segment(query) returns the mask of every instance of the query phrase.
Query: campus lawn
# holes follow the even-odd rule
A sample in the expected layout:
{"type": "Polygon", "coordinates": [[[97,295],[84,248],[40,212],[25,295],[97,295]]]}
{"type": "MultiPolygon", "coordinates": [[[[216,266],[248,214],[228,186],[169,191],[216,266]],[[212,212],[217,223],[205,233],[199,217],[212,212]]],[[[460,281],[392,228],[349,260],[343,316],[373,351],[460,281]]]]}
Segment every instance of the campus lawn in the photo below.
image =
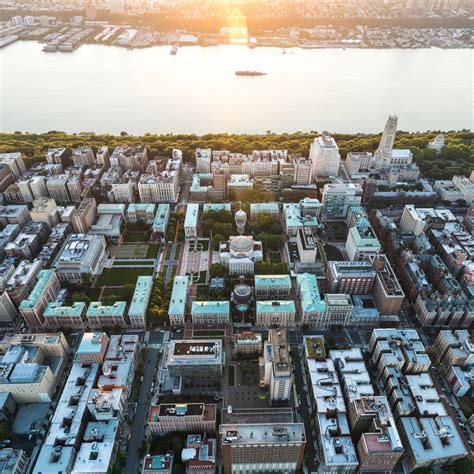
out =
{"type": "Polygon", "coordinates": [[[99,278],[97,282],[97,286],[101,286],[108,285],[106,286],[124,285],[130,283],[135,284],[138,276],[143,275],[153,275],[153,268],[122,268],[114,267],[112,268],[105,268],[99,278]]]}

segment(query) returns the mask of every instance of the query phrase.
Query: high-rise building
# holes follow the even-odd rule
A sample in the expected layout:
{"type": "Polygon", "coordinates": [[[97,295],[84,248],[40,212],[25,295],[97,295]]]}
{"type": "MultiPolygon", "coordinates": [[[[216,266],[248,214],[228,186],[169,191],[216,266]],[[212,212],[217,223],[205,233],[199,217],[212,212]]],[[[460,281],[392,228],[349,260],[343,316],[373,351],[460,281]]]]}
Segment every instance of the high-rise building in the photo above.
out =
{"type": "Polygon", "coordinates": [[[294,159],[294,175],[293,182],[297,185],[307,185],[311,183],[312,179],[312,167],[311,160],[304,157],[298,157],[294,159]]]}
{"type": "MultiPolygon", "coordinates": [[[[148,164],[148,156],[146,147],[140,145],[128,146],[122,146],[120,145],[115,147],[111,156],[110,157],[110,164],[113,168],[119,166],[123,171],[130,170],[145,172],[148,164]]],[[[123,0],[113,0],[116,1],[123,2],[123,0]]]]}
{"type": "Polygon", "coordinates": [[[23,160],[21,152],[14,152],[12,153],[0,153],[0,163],[7,165],[15,177],[18,178],[26,171],[26,167],[23,160]]]}
{"type": "Polygon", "coordinates": [[[389,165],[392,155],[397,128],[398,117],[394,115],[390,115],[386,123],[381,139],[380,143],[375,153],[376,161],[379,161],[385,165],[389,165]]]}
{"type": "Polygon", "coordinates": [[[196,148],[196,173],[211,173],[211,160],[212,156],[211,149],[204,149],[196,148]]]}
{"type": "Polygon", "coordinates": [[[16,308],[11,299],[8,292],[4,291],[0,291],[0,323],[8,323],[13,321],[16,317],[18,313],[16,308]]]}
{"type": "Polygon", "coordinates": [[[333,183],[329,183],[324,185],[322,197],[323,211],[323,216],[326,220],[341,219],[346,219],[349,208],[356,206],[360,206],[362,197],[362,189],[359,183],[348,183],[337,182],[333,183]]]}
{"type": "Polygon", "coordinates": [[[42,198],[38,198],[33,201],[33,206],[30,211],[30,215],[33,222],[44,222],[51,230],[58,222],[58,218],[57,207],[56,203],[54,199],[42,198]]]}
{"type": "Polygon", "coordinates": [[[398,280],[386,256],[382,254],[371,257],[371,259],[376,275],[373,287],[372,294],[377,307],[381,315],[398,315],[405,297],[404,293],[398,280]]]}
{"type": "Polygon", "coordinates": [[[310,148],[309,156],[312,168],[311,173],[312,179],[318,179],[322,177],[337,177],[339,169],[340,159],[339,149],[335,141],[327,132],[323,132],[322,136],[315,138],[310,148]]]}
{"type": "Polygon", "coordinates": [[[376,273],[371,263],[366,261],[349,262],[343,261],[330,261],[327,266],[326,275],[328,283],[328,290],[332,293],[363,294],[365,295],[370,293],[376,276],[376,273]]]}
{"type": "Polygon", "coordinates": [[[93,149],[89,146],[79,146],[81,147],[74,148],[72,152],[72,158],[74,165],[79,168],[85,167],[89,167],[93,166],[95,159],[93,149]]]}
{"type": "Polygon", "coordinates": [[[269,331],[268,336],[269,340],[265,343],[264,356],[264,360],[265,366],[271,363],[269,386],[270,403],[277,401],[285,401],[290,399],[291,395],[291,390],[293,381],[289,348],[286,331],[280,329],[276,330],[274,329],[269,331]]]}
{"type": "Polygon", "coordinates": [[[5,287],[5,291],[9,293],[9,295],[14,303],[19,306],[22,301],[26,299],[36,284],[38,274],[43,267],[43,262],[37,259],[31,262],[27,260],[22,260],[8,281],[5,287]]]}

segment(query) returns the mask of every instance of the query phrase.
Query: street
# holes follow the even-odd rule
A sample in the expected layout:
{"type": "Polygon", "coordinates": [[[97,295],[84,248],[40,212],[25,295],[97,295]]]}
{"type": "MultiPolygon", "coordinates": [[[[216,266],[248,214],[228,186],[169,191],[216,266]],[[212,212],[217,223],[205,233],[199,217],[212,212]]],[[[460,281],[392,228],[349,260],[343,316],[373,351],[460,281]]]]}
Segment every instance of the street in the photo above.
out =
{"type": "Polygon", "coordinates": [[[136,412],[133,418],[133,424],[131,428],[131,438],[128,446],[125,469],[125,474],[137,474],[140,470],[140,459],[138,454],[138,450],[144,437],[148,411],[150,404],[151,395],[150,393],[152,382],[155,376],[159,353],[158,349],[154,348],[148,347],[147,352],[147,357],[144,366],[143,380],[140,384],[140,390],[136,412]]]}

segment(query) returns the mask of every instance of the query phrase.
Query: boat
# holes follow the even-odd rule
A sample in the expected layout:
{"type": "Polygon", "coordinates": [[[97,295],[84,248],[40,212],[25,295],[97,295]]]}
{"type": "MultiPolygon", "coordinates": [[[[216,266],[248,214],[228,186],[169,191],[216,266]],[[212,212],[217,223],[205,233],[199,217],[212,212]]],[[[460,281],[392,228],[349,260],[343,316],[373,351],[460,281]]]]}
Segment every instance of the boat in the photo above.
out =
{"type": "Polygon", "coordinates": [[[235,71],[235,75],[240,76],[262,76],[267,74],[265,72],[255,71],[245,71],[237,70],[239,71],[235,71]]]}

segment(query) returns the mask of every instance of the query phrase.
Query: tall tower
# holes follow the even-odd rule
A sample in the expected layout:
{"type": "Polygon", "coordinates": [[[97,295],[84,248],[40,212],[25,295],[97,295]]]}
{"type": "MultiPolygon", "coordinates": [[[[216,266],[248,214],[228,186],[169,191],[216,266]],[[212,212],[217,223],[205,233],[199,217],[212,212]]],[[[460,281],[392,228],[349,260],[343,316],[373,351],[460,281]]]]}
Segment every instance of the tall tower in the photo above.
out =
{"type": "Polygon", "coordinates": [[[398,117],[395,115],[390,115],[386,123],[381,139],[379,146],[375,153],[376,163],[381,167],[391,164],[390,163],[397,127],[398,117]]]}
{"type": "Polygon", "coordinates": [[[235,221],[237,228],[238,234],[243,235],[247,219],[247,216],[245,212],[241,209],[239,209],[235,214],[235,221]]]}

